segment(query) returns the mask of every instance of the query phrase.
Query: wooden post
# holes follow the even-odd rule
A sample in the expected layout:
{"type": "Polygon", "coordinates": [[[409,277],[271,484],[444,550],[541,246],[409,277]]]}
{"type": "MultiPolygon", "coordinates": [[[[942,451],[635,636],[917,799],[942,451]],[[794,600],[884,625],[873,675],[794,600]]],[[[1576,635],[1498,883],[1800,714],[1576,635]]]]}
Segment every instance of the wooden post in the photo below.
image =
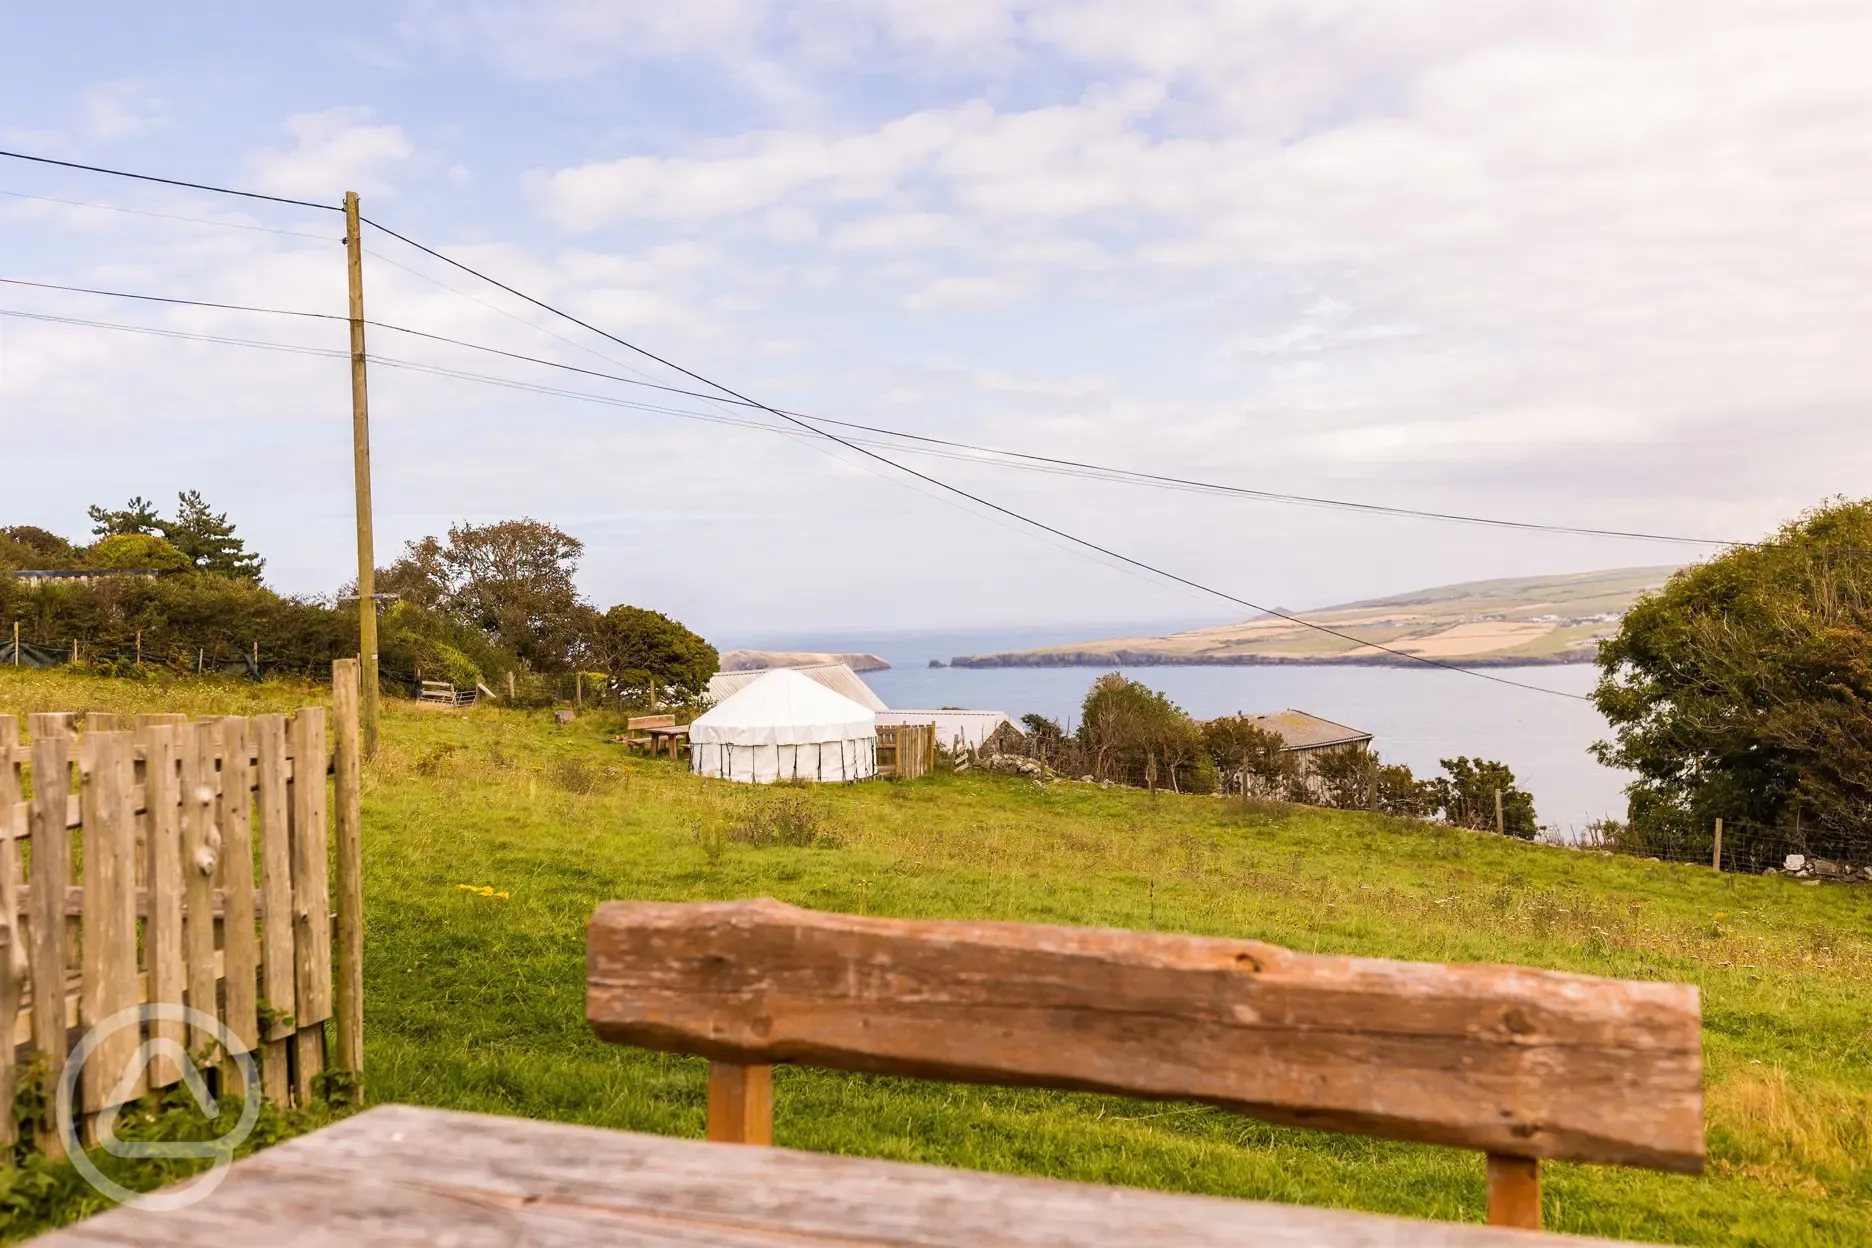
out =
{"type": "Polygon", "coordinates": [[[1721,863],[1723,834],[1723,821],[1720,817],[1714,820],[1714,841],[1712,857],[1712,866],[1719,873],[1722,869],[1721,863]]]}
{"type": "Polygon", "coordinates": [[[575,709],[582,712],[582,674],[576,671],[574,673],[575,699],[575,709]]]}
{"type": "MultiPolygon", "coordinates": [[[[145,928],[151,1003],[184,1005],[187,983],[186,960],[184,950],[184,881],[178,764],[189,728],[152,717],[141,729],[146,749],[145,783],[148,830],[146,875],[150,892],[149,912],[145,928]]],[[[171,1058],[158,1052],[151,1061],[150,1080],[156,1088],[171,1086],[182,1076],[171,1058]]],[[[167,1039],[185,1050],[189,1041],[182,1021],[178,1019],[151,1021],[151,1039],[167,1039]]]]}
{"type": "Polygon", "coordinates": [[[198,667],[197,671],[198,677],[204,674],[205,664],[205,648],[198,648],[198,667]]]}
{"type": "MultiPolygon", "coordinates": [[[[31,979],[33,984],[31,1022],[32,1042],[42,1059],[44,1105],[53,1105],[67,1054],[64,982],[67,958],[67,935],[64,917],[64,895],[70,880],[71,839],[67,829],[67,800],[70,793],[70,739],[67,718],[59,714],[31,714],[33,794],[30,810],[32,841],[31,868],[31,979]]],[[[65,1157],[63,1142],[51,1121],[39,1124],[40,1150],[54,1160],[65,1157]]]]}
{"type": "Polygon", "coordinates": [[[712,1141],[760,1145],[772,1145],[772,1106],[771,1065],[745,1065],[711,1061],[709,1071],[707,1123],[707,1138],[712,1141]]]}
{"type": "Polygon", "coordinates": [[[135,637],[135,665],[140,667],[141,655],[141,631],[137,630],[135,637]]]}
{"type": "Polygon", "coordinates": [[[262,1027],[263,1089],[266,1099],[281,1107],[289,1103],[288,1042],[293,1033],[293,1013],[295,1009],[292,856],[290,832],[290,796],[287,775],[287,741],[285,717],[273,714],[253,717],[250,728],[258,759],[256,771],[264,910],[261,917],[263,993],[268,1012],[262,1027]]]}
{"type": "Polygon", "coordinates": [[[516,697],[516,685],[514,672],[510,669],[506,674],[506,679],[509,701],[514,701],[516,697]]]}
{"type": "Polygon", "coordinates": [[[20,666],[20,624],[16,618],[13,622],[12,630],[13,634],[13,665],[20,666]]]}
{"type": "Polygon", "coordinates": [[[338,1067],[356,1074],[361,1095],[363,1056],[363,931],[361,838],[360,726],[359,715],[360,677],[358,661],[346,659],[333,663],[337,855],[338,975],[335,998],[338,1067]]]}
{"type": "MultiPolygon", "coordinates": [[[[18,743],[18,723],[11,714],[0,714],[0,1022],[7,1030],[9,1043],[0,1046],[0,1106],[13,1106],[16,1076],[15,1047],[11,1041],[28,969],[20,921],[17,841],[27,829],[14,818],[20,792],[19,773],[11,753],[18,743]]],[[[16,1137],[13,1113],[0,1114],[0,1153],[9,1154],[16,1137]]]]}
{"type": "Polygon", "coordinates": [[[79,659],[79,650],[78,641],[75,636],[72,642],[71,661],[75,665],[79,659]]]}
{"type": "Polygon", "coordinates": [[[1502,796],[1501,788],[1495,788],[1494,793],[1495,825],[1498,835],[1505,835],[1505,827],[1502,796]]]}
{"type": "Polygon", "coordinates": [[[306,706],[294,714],[288,731],[293,758],[290,808],[294,966],[293,1094],[297,1105],[311,1104],[317,1093],[316,1077],[325,1067],[325,1022],[330,1018],[332,1005],[331,911],[330,907],[326,767],[326,709],[306,706]]]}
{"type": "Polygon", "coordinates": [[[378,626],[374,580],[374,555],[361,238],[358,195],[347,191],[343,200],[346,228],[352,395],[360,631],[362,740],[364,756],[374,756],[378,741],[379,683],[378,626]]]}
{"type": "Polygon", "coordinates": [[[222,843],[217,883],[224,895],[223,941],[224,1021],[233,1041],[222,1087],[247,1095],[248,1089],[240,1083],[240,1070],[232,1059],[236,1052],[255,1053],[259,1044],[257,985],[260,961],[254,904],[255,883],[252,836],[253,739],[247,718],[229,717],[221,720],[222,746],[221,794],[217,814],[222,843]]]}
{"type": "Polygon", "coordinates": [[[1541,1226],[1541,1193],[1540,1164],[1538,1160],[1491,1153],[1487,1155],[1487,1220],[1489,1225],[1538,1230],[1541,1226]]]}
{"type": "MultiPolygon", "coordinates": [[[[181,731],[181,864],[185,910],[183,940],[188,1008],[214,1020],[222,1017],[217,996],[216,955],[213,909],[213,886],[221,855],[222,837],[216,822],[217,789],[215,761],[221,750],[221,732],[218,722],[196,720],[181,731]]],[[[191,1054],[208,1045],[219,1045],[218,1037],[201,1026],[192,1026],[186,1048],[191,1054]]]]}
{"type": "MultiPolygon", "coordinates": [[[[81,813],[83,832],[83,920],[80,1028],[86,1031],[137,1003],[137,928],[134,883],[134,816],[132,798],[133,763],[128,735],[93,724],[80,739],[81,813]]],[[[106,1035],[83,1068],[82,1101],[87,1138],[96,1112],[105,1108],[121,1077],[133,1069],[140,1037],[136,1028],[120,1028],[106,1035]]],[[[134,1100],[147,1090],[140,1070],[133,1084],[123,1089],[123,1100],[134,1100]]]]}

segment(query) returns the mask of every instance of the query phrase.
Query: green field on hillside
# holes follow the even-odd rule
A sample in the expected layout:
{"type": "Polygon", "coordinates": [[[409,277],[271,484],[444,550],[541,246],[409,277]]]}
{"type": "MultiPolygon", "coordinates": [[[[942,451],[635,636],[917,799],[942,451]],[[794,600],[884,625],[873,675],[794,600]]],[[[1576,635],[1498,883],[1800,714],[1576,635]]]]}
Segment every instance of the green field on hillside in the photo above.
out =
{"type": "MultiPolygon", "coordinates": [[[[1548,1167],[1546,1222],[1551,1229],[1681,1243],[1786,1245],[1872,1243],[1872,892],[1591,854],[1379,816],[975,775],[756,792],[691,777],[667,760],[629,759],[602,739],[615,723],[593,715],[559,728],[543,713],[426,711],[398,703],[388,710],[384,748],[366,771],[367,1079],[370,1097],[699,1137],[704,1124],[704,1062],[600,1045],[583,1023],[585,922],[605,898],[710,899],[767,895],[815,909],[898,916],[1014,919],[1252,937],[1307,951],[1464,962],[1502,962],[1699,984],[1704,998],[1710,1165],[1702,1178],[1560,1164],[1548,1167]]],[[[784,1069],[776,1077],[776,1142],[801,1148],[1473,1222],[1483,1214],[1480,1154],[1275,1127],[1204,1107],[784,1069]]],[[[0,670],[0,709],[245,711],[296,706],[308,693],[286,687],[186,683],[163,687],[0,670]]],[[[63,1214],[0,1169],[0,1210],[15,1209],[14,1235],[63,1214]]]]}

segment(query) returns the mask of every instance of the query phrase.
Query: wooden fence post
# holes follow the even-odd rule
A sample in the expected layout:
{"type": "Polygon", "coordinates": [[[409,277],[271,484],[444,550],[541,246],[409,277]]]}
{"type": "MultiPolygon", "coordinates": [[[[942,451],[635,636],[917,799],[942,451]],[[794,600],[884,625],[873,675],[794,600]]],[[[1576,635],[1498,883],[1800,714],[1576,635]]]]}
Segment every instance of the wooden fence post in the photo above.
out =
{"type": "MultiPolygon", "coordinates": [[[[67,800],[70,793],[70,740],[67,716],[43,713],[30,715],[34,793],[30,809],[32,836],[31,979],[34,986],[31,1031],[34,1048],[42,1055],[44,1104],[53,1104],[66,1059],[65,978],[67,951],[64,899],[71,873],[71,840],[67,827],[67,800]]],[[[42,1120],[37,1127],[41,1151],[52,1160],[64,1158],[63,1141],[51,1121],[42,1120]]]]}
{"type": "Polygon", "coordinates": [[[309,1104],[317,1095],[316,1078],[325,1069],[325,1022],[331,1017],[332,1001],[331,914],[329,884],[326,761],[326,710],[322,707],[304,707],[293,716],[289,729],[293,760],[291,823],[293,896],[292,903],[295,984],[294,1095],[298,1105],[309,1104]]]}
{"type": "Polygon", "coordinates": [[[261,951],[266,1012],[263,1027],[263,1089],[266,1099],[284,1107],[290,1095],[288,1046],[293,1030],[294,990],[293,889],[286,721],[279,713],[257,716],[250,721],[257,755],[257,779],[263,898],[261,951]]]}
{"type": "Polygon", "coordinates": [[[711,1062],[709,1069],[707,1120],[707,1138],[712,1141],[759,1145],[772,1145],[772,1065],[711,1062]]]}
{"type": "Polygon", "coordinates": [[[240,1095],[247,1096],[249,1089],[236,1083],[241,1073],[232,1059],[236,1053],[253,1053],[258,1049],[257,987],[259,948],[255,924],[252,831],[253,738],[247,718],[231,717],[221,720],[223,752],[221,795],[217,816],[223,842],[217,878],[224,895],[223,946],[225,1024],[232,1041],[224,1076],[224,1088],[240,1087],[240,1095]]]}
{"type": "MultiPolygon", "coordinates": [[[[183,892],[186,903],[183,945],[186,963],[187,1003],[191,1011],[219,1020],[214,934],[213,885],[221,855],[222,839],[216,824],[216,757],[220,753],[221,737],[219,724],[198,721],[181,729],[181,807],[183,892]]],[[[198,1026],[190,1029],[188,1048],[190,1053],[219,1042],[217,1036],[198,1026]]]]}
{"type": "Polygon", "coordinates": [[[1495,829],[1499,835],[1505,835],[1505,826],[1502,795],[1500,788],[1495,788],[1494,793],[1495,829]]]}
{"type": "Polygon", "coordinates": [[[1489,1153],[1486,1158],[1488,1225],[1538,1230],[1541,1226],[1541,1187],[1539,1160],[1489,1153]]]}
{"type": "Polygon", "coordinates": [[[361,743],[359,713],[360,675],[358,660],[347,659],[334,662],[335,780],[337,851],[338,974],[336,987],[337,1065],[357,1078],[356,1095],[362,1097],[363,1043],[363,916],[361,848],[361,743]]]}
{"type": "MultiPolygon", "coordinates": [[[[83,844],[83,913],[80,1028],[87,1031],[137,1003],[137,941],[134,881],[134,815],[132,791],[133,762],[128,734],[93,727],[80,740],[81,811],[83,844]]],[[[133,1066],[141,1037],[139,1028],[118,1028],[104,1037],[83,1068],[82,1106],[88,1139],[94,1113],[106,1107],[122,1076],[133,1066]]],[[[140,1070],[132,1085],[124,1088],[124,1100],[136,1099],[146,1088],[140,1070]]]]}
{"type": "Polygon", "coordinates": [[[1712,867],[1719,872],[1723,869],[1721,863],[1723,835],[1723,821],[1720,817],[1714,820],[1714,841],[1712,857],[1712,867]]]}
{"type": "MultiPolygon", "coordinates": [[[[19,925],[18,866],[17,840],[25,830],[16,813],[20,792],[19,773],[11,752],[18,744],[18,725],[13,715],[0,715],[0,1025],[5,1028],[6,1042],[0,1046],[0,1108],[13,1106],[16,1074],[13,1035],[27,972],[25,941],[19,925]]],[[[0,1152],[9,1152],[16,1137],[12,1112],[0,1113],[0,1152]]]]}
{"type": "MultiPolygon", "coordinates": [[[[149,976],[149,1001],[153,1004],[184,1005],[187,982],[183,927],[184,880],[178,766],[187,730],[162,716],[151,716],[138,726],[146,746],[145,786],[148,828],[146,876],[150,901],[145,930],[149,976]]],[[[151,1062],[150,1080],[158,1089],[174,1084],[182,1075],[172,1059],[158,1051],[151,1062]]],[[[180,1019],[151,1021],[151,1039],[164,1039],[187,1050],[187,1033],[180,1019]]]]}

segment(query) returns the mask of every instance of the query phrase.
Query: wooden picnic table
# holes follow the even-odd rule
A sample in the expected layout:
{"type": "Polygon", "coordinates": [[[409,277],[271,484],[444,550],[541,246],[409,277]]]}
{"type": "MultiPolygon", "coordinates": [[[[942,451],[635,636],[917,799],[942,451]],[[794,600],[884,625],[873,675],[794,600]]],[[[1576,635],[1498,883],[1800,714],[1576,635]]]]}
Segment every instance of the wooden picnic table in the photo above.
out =
{"type": "Polygon", "coordinates": [[[1605,1241],[1295,1206],[1172,1194],[692,1140],[402,1106],[383,1106],[236,1162],[219,1188],[195,1205],[165,1213],[121,1207],[35,1241],[47,1248],[242,1248],[287,1242],[298,1248],[412,1248],[417,1245],[487,1248],[546,1245],[580,1248],[803,1248],[862,1245],[909,1248],[1376,1248],[1499,1248],[1601,1244],[1605,1241]]]}
{"type": "Polygon", "coordinates": [[[643,730],[650,738],[648,753],[652,758],[666,748],[671,758],[676,758],[678,747],[687,745],[690,730],[688,725],[672,725],[647,728],[643,730]]]}

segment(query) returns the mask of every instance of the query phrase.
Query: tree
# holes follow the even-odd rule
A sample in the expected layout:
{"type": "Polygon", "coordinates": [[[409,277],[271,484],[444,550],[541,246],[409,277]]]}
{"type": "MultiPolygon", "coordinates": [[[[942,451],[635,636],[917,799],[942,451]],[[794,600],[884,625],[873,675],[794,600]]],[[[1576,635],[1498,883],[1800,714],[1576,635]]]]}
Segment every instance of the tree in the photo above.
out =
{"type": "Polygon", "coordinates": [[[162,537],[145,533],[123,533],[104,538],[86,551],[85,566],[99,569],[152,570],[161,573],[171,573],[189,570],[193,566],[186,556],[162,537]]]}
{"type": "Polygon", "coordinates": [[[1244,796],[1252,789],[1266,796],[1281,796],[1289,791],[1297,774],[1297,768],[1281,737],[1258,726],[1248,716],[1238,715],[1210,719],[1203,727],[1205,747],[1223,774],[1234,774],[1244,796]]]}
{"type": "Polygon", "coordinates": [[[446,542],[430,537],[407,544],[401,559],[378,574],[378,592],[399,594],[403,600],[475,628],[537,671],[569,671],[596,614],[578,598],[574,578],[583,547],[579,540],[548,524],[525,518],[481,526],[464,523],[450,527],[446,542]]]}
{"type": "Polygon", "coordinates": [[[1499,791],[1503,813],[1502,830],[1508,835],[1530,840],[1536,836],[1538,829],[1532,796],[1517,787],[1512,771],[1502,762],[1460,757],[1440,760],[1445,774],[1428,782],[1427,794],[1432,807],[1441,811],[1446,822],[1459,826],[1482,830],[1495,830],[1495,797],[1499,791]]]}
{"type": "Polygon", "coordinates": [[[0,570],[43,569],[61,569],[75,567],[78,561],[76,549],[65,539],[37,526],[23,525],[0,528],[0,570]]]}
{"type": "Polygon", "coordinates": [[[1872,803],[1872,560],[1872,501],[1835,501],[1787,523],[1772,541],[1732,549],[1714,560],[1678,571],[1664,587],[1635,604],[1597,655],[1601,677],[1592,697],[1616,736],[1593,747],[1599,761],[1637,773],[1628,788],[1630,832],[1658,854],[1708,861],[1713,820],[1798,833],[1792,839],[1809,853],[1841,857],[1864,839],[1872,803]]]}
{"type": "Polygon", "coordinates": [[[131,497],[124,510],[109,510],[95,504],[88,508],[88,514],[93,522],[93,534],[101,538],[133,534],[152,534],[160,532],[164,523],[152,502],[139,496],[131,497]]]}
{"type": "Polygon", "coordinates": [[[178,494],[179,512],[174,520],[163,518],[149,500],[133,496],[123,510],[112,510],[94,505],[87,509],[96,535],[103,539],[127,536],[158,535],[183,555],[192,570],[259,583],[265,561],[247,550],[243,539],[235,536],[235,526],[229,522],[225,513],[214,513],[198,491],[190,490],[178,494]]]}
{"type": "MultiPolygon", "coordinates": [[[[265,560],[247,550],[243,539],[235,536],[235,526],[228,521],[226,513],[214,513],[198,491],[190,490],[178,494],[178,516],[172,521],[158,520],[157,526],[165,539],[187,559],[196,571],[259,583],[265,560]]],[[[133,507],[141,500],[132,499],[133,507]]]]}
{"type": "Polygon", "coordinates": [[[678,622],[658,612],[627,605],[617,605],[601,615],[594,614],[587,635],[587,657],[626,688],[668,691],[685,700],[702,696],[719,665],[717,648],[678,622]]]}
{"type": "Polygon", "coordinates": [[[1375,789],[1377,762],[1375,756],[1366,750],[1346,747],[1324,751],[1314,755],[1312,773],[1317,793],[1323,804],[1342,809],[1370,809],[1375,803],[1375,789]]]}
{"type": "Polygon", "coordinates": [[[1176,768],[1187,763],[1201,749],[1202,736],[1192,720],[1163,694],[1114,672],[1096,679],[1082,706],[1081,739],[1095,760],[1095,773],[1102,778],[1111,775],[1155,789],[1160,777],[1160,765],[1168,766],[1170,784],[1177,788],[1176,768]]]}
{"type": "Polygon", "coordinates": [[[1372,756],[1375,769],[1372,778],[1373,808],[1387,814],[1409,817],[1421,817],[1434,809],[1434,798],[1431,792],[1431,782],[1417,781],[1410,768],[1403,764],[1383,765],[1374,752],[1372,756]]]}

